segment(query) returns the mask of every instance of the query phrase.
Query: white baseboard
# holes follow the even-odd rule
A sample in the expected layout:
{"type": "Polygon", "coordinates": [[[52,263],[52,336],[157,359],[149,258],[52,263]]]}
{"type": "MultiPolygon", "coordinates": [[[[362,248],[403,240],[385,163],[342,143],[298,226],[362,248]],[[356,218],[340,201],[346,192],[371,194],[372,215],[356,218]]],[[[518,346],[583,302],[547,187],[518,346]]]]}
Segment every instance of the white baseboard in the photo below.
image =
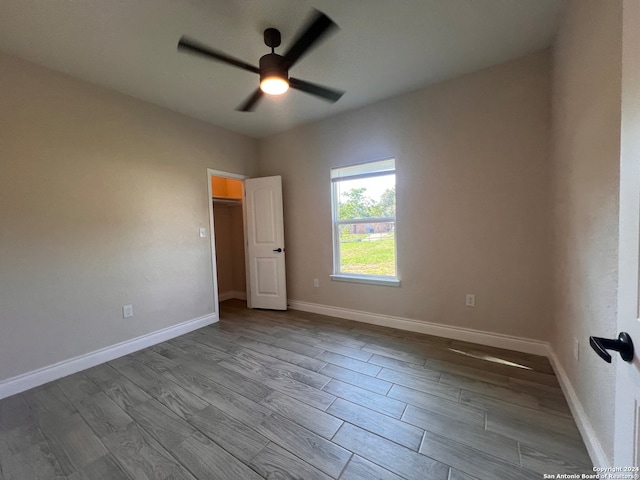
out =
{"type": "Polygon", "coordinates": [[[247,299],[246,292],[240,291],[227,291],[229,292],[220,293],[218,296],[218,301],[221,302],[232,299],[246,300],[247,299]]]}
{"type": "Polygon", "coordinates": [[[589,419],[568,377],[554,351],[550,347],[548,356],[559,382],[582,437],[590,457],[594,465],[598,467],[610,467],[611,463],[607,456],[589,419]]]}
{"type": "Polygon", "coordinates": [[[336,307],[291,300],[287,303],[291,309],[309,312],[382,326],[442,337],[471,342],[494,347],[513,350],[525,353],[547,356],[549,351],[549,346],[547,342],[465,328],[419,321],[410,319],[336,307]]]}
{"type": "Polygon", "coordinates": [[[217,313],[214,313],[194,319],[107,347],[69,359],[20,375],[4,380],[0,382],[0,399],[19,393],[43,384],[120,357],[176,337],[213,323],[219,320],[217,313]]]}

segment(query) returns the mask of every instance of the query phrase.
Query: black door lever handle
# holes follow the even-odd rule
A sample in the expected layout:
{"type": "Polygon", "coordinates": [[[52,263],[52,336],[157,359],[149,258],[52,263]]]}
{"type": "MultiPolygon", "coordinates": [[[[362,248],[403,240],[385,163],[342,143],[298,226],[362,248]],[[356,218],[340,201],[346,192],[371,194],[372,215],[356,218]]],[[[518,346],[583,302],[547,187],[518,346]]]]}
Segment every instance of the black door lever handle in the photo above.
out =
{"type": "Polygon", "coordinates": [[[273,252],[280,253],[284,250],[281,248],[276,248],[278,249],[274,249],[273,252]]]}
{"type": "Polygon", "coordinates": [[[611,355],[606,350],[613,350],[619,352],[623,360],[629,362],[633,359],[634,351],[633,343],[629,334],[625,332],[620,332],[618,339],[609,339],[591,336],[589,339],[591,346],[600,357],[608,363],[611,363],[612,359],[611,355]]]}

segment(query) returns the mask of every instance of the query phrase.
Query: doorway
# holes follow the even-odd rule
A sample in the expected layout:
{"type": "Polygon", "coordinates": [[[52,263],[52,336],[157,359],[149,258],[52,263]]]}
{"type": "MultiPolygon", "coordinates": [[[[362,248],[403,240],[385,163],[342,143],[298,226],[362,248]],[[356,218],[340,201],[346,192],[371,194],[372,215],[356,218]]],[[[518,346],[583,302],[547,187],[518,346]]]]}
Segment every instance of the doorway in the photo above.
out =
{"type": "Polygon", "coordinates": [[[208,169],[208,181],[213,283],[214,289],[213,299],[216,310],[219,314],[219,302],[232,298],[244,299],[248,308],[287,310],[287,298],[282,194],[282,176],[251,178],[240,175],[208,169]]]}
{"type": "Polygon", "coordinates": [[[213,273],[215,293],[217,297],[216,308],[219,302],[231,299],[238,299],[246,302],[247,297],[246,284],[244,210],[244,176],[208,169],[210,196],[210,214],[213,273]]]}

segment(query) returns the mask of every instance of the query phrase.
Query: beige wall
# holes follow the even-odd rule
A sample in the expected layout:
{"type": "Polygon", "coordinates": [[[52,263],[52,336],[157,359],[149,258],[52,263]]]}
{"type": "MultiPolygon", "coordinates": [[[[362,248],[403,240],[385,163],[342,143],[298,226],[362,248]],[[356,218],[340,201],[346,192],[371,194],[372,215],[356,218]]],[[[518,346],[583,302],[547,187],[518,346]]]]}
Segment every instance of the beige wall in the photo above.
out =
{"type": "Polygon", "coordinates": [[[214,205],[214,220],[215,238],[218,293],[223,294],[233,291],[233,258],[231,254],[232,249],[231,224],[231,211],[229,207],[214,205]]]}
{"type": "Polygon", "coordinates": [[[231,251],[233,270],[233,291],[238,292],[246,292],[246,280],[244,231],[243,214],[242,206],[235,206],[231,208],[230,222],[231,242],[231,251]]]}
{"type": "Polygon", "coordinates": [[[552,347],[568,376],[608,458],[612,459],[614,386],[614,368],[599,359],[587,344],[589,335],[616,337],[618,228],[621,78],[621,1],[578,0],[573,1],[558,36],[554,52],[552,177],[553,181],[554,229],[554,287],[552,347]],[[580,358],[577,362],[572,355],[574,338],[580,341],[580,358]]]}
{"type": "Polygon", "coordinates": [[[207,167],[246,174],[255,174],[256,141],[53,72],[0,53],[0,369],[1,380],[214,312],[210,241],[198,237],[198,227],[208,227],[207,167]],[[123,320],[121,307],[131,303],[134,307],[134,319],[123,320]]]}
{"type": "Polygon", "coordinates": [[[262,140],[260,146],[260,174],[283,176],[289,299],[537,339],[549,339],[549,233],[548,168],[550,117],[550,52],[544,52],[404,95],[262,140]],[[332,246],[329,167],[395,156],[397,169],[397,211],[398,267],[402,283],[401,288],[332,282],[332,246]],[[463,306],[466,293],[476,293],[476,309],[463,306]],[[313,288],[313,278],[320,278],[320,288],[313,288]]]}
{"type": "Polygon", "coordinates": [[[215,204],[214,209],[216,251],[218,284],[218,294],[225,294],[241,292],[246,292],[246,283],[244,243],[243,212],[241,205],[235,205],[215,204]]]}

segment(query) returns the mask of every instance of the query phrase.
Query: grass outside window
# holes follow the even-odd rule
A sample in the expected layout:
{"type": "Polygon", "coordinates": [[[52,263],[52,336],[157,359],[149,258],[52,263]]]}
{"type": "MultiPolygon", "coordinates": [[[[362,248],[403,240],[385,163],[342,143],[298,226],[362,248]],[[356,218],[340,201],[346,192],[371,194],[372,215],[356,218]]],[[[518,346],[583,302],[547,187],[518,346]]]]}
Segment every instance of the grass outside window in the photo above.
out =
{"type": "Polygon", "coordinates": [[[395,233],[389,233],[376,238],[377,237],[370,238],[371,234],[353,234],[342,236],[340,240],[341,258],[341,266],[343,271],[363,275],[372,275],[395,276],[395,233]]]}

